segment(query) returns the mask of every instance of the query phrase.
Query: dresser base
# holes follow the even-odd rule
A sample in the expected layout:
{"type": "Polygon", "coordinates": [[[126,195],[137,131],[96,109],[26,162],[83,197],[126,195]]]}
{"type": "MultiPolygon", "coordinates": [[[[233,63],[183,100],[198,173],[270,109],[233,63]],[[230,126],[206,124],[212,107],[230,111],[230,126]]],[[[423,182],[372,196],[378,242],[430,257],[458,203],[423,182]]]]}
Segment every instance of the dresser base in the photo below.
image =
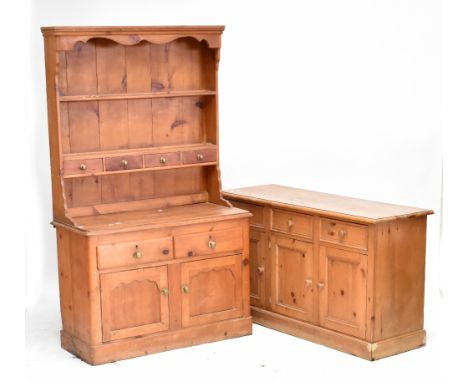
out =
{"type": "Polygon", "coordinates": [[[419,330],[399,336],[373,343],[317,326],[301,321],[258,308],[252,306],[251,310],[254,323],[289,334],[304,339],[332,348],[372,361],[421,347],[425,345],[426,335],[425,330],[419,330]]]}
{"type": "Polygon", "coordinates": [[[205,343],[248,335],[252,334],[252,317],[241,318],[223,321],[216,323],[161,333],[157,334],[114,341],[107,343],[96,345],[89,345],[71,335],[65,331],[61,330],[61,344],[62,348],[75,355],[82,360],[92,365],[97,365],[169,350],[205,343]]]}

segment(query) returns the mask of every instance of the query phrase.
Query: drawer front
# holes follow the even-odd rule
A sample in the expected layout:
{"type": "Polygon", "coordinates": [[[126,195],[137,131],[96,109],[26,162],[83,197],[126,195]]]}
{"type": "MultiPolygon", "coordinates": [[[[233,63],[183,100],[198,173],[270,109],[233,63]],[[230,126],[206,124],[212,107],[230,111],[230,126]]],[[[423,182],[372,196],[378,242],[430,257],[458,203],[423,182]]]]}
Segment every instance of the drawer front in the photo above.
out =
{"type": "Polygon", "coordinates": [[[230,200],[233,206],[242,209],[249,211],[253,215],[250,219],[250,224],[255,226],[262,227],[264,226],[264,218],[263,220],[264,207],[262,206],[242,202],[234,201],[230,200]]]}
{"type": "Polygon", "coordinates": [[[159,261],[165,261],[174,258],[173,254],[172,237],[166,237],[162,238],[129,242],[101,245],[97,247],[97,257],[98,269],[103,269],[128,266],[132,266],[159,261]]]}
{"type": "Polygon", "coordinates": [[[239,252],[243,249],[242,231],[240,227],[236,228],[223,230],[216,230],[186,235],[177,236],[174,238],[175,246],[175,257],[177,258],[197,256],[229,252],[239,252]]]}
{"type": "Polygon", "coordinates": [[[180,164],[180,152],[170,152],[168,153],[149,154],[145,155],[145,167],[153,167],[172,166],[180,164]]]}
{"type": "Polygon", "coordinates": [[[306,237],[313,238],[313,217],[305,214],[273,209],[272,212],[272,229],[282,232],[306,237]]]}
{"type": "Polygon", "coordinates": [[[320,221],[320,240],[353,248],[367,250],[368,234],[368,227],[363,225],[344,222],[331,219],[322,219],[320,221]]]}
{"type": "Polygon", "coordinates": [[[143,160],[141,155],[131,155],[127,156],[111,157],[105,158],[105,163],[106,171],[120,171],[125,170],[138,169],[143,167],[143,160]]]}
{"type": "Polygon", "coordinates": [[[64,160],[64,175],[85,174],[90,174],[103,171],[102,159],[88,159],[86,160],[64,160]]]}
{"type": "Polygon", "coordinates": [[[188,151],[182,152],[182,156],[183,164],[203,163],[210,162],[216,162],[217,158],[216,149],[205,149],[203,150],[198,150],[188,151]]]}

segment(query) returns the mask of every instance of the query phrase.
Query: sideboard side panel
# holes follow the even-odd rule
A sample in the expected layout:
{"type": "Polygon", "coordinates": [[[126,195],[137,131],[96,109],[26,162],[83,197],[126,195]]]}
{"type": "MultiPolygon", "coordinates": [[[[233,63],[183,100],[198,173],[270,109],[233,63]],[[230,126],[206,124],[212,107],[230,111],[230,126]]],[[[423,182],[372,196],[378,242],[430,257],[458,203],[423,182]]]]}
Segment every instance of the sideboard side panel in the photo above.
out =
{"type": "Polygon", "coordinates": [[[403,219],[398,219],[376,225],[376,234],[375,277],[374,281],[375,285],[375,308],[374,312],[375,318],[373,341],[377,341],[423,329],[424,299],[425,262],[426,230],[426,216],[403,219]]]}

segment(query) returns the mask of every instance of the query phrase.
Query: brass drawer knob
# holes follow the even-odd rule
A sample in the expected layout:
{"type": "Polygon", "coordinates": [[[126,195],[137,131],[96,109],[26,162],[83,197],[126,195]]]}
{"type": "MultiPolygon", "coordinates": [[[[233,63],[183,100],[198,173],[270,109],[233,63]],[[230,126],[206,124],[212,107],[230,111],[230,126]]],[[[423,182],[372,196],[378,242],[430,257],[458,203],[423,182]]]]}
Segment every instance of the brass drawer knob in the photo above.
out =
{"type": "Polygon", "coordinates": [[[159,160],[161,164],[166,164],[167,161],[165,157],[160,157],[160,160],[159,160]]]}
{"type": "Polygon", "coordinates": [[[257,267],[257,272],[259,275],[263,275],[265,268],[263,267],[257,267]]]}
{"type": "Polygon", "coordinates": [[[198,161],[202,161],[204,159],[204,155],[200,153],[196,155],[196,157],[198,161]]]}
{"type": "Polygon", "coordinates": [[[79,168],[81,171],[85,171],[87,168],[86,164],[82,163],[83,164],[80,164],[79,168]]]}
{"type": "Polygon", "coordinates": [[[169,294],[169,289],[167,288],[162,288],[161,292],[163,296],[168,296],[169,294]]]}
{"type": "Polygon", "coordinates": [[[339,235],[341,238],[345,238],[347,235],[347,231],[345,230],[341,230],[339,231],[339,235]]]}
{"type": "Polygon", "coordinates": [[[216,241],[211,239],[208,242],[208,246],[211,250],[212,249],[216,247],[216,241]]]}
{"type": "Polygon", "coordinates": [[[185,293],[185,294],[189,293],[189,287],[188,285],[184,285],[182,288],[183,293],[185,293]]]}
{"type": "Polygon", "coordinates": [[[134,252],[133,257],[136,259],[140,259],[142,256],[142,252],[138,250],[134,252]]]}
{"type": "Polygon", "coordinates": [[[126,169],[128,166],[128,161],[124,159],[124,160],[121,161],[121,163],[122,167],[126,169]]]}

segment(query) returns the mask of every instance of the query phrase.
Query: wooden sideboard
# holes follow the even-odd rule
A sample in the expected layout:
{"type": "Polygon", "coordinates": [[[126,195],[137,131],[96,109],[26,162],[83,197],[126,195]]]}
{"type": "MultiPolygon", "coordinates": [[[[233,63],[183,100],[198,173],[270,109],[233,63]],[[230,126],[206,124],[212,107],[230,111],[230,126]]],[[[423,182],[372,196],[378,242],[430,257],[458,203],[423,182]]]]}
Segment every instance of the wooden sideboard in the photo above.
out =
{"type": "Polygon", "coordinates": [[[423,346],[425,342],[425,332],[423,328],[426,220],[433,211],[368,201],[274,185],[267,185],[226,191],[222,194],[235,206],[250,211],[253,216],[250,221],[251,291],[250,297],[254,322],[284,332],[371,360],[381,358],[423,346]]]}
{"type": "Polygon", "coordinates": [[[175,348],[250,334],[252,325],[249,301],[249,212],[233,207],[221,197],[218,155],[218,94],[217,75],[223,27],[42,27],[45,49],[53,207],[53,224],[57,230],[60,301],[63,329],[61,333],[62,347],[90,364],[99,364],[175,348]]]}

